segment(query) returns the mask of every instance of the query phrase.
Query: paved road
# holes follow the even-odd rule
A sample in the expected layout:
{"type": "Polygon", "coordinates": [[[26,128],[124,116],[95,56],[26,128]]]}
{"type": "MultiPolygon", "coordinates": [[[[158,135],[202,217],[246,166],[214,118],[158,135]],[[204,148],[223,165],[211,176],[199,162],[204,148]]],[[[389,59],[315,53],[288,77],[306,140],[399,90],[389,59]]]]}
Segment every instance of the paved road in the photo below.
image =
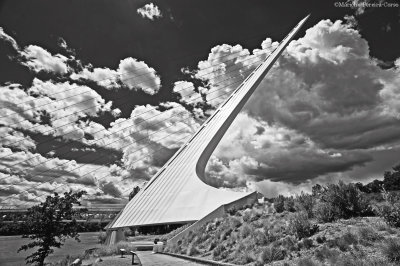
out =
{"type": "Polygon", "coordinates": [[[196,266],[204,266],[204,264],[201,264],[182,259],[171,256],[156,253],[154,254],[150,251],[137,251],[137,253],[143,266],[173,266],[177,265],[177,266],[181,265],[196,266]]]}

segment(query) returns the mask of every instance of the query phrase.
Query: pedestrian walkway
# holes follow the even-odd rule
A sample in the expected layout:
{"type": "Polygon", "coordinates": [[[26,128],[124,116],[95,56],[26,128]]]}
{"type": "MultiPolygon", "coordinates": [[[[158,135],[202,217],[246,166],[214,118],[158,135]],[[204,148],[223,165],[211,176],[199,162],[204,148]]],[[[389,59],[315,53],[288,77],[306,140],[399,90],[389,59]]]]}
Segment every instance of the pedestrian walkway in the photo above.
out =
{"type": "Polygon", "coordinates": [[[157,253],[153,253],[150,251],[138,251],[136,252],[143,266],[173,266],[177,265],[178,266],[182,265],[195,266],[200,266],[200,265],[204,266],[204,264],[202,264],[182,259],[167,255],[165,255],[157,253]]]}

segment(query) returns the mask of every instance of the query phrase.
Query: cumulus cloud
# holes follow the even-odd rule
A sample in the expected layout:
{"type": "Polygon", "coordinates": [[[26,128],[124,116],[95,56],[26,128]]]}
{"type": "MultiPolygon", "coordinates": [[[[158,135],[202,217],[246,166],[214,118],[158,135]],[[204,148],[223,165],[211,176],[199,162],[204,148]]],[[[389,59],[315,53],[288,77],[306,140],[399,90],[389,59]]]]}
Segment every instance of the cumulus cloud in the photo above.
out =
{"type": "Polygon", "coordinates": [[[51,81],[43,81],[36,78],[32,81],[32,85],[28,90],[24,90],[19,86],[14,84],[3,87],[0,91],[1,100],[0,101],[5,108],[0,109],[0,123],[4,125],[8,125],[13,128],[20,128],[27,129],[49,135],[62,136],[68,139],[78,139],[83,137],[85,132],[78,122],[81,118],[89,116],[95,116],[101,111],[110,111],[110,106],[98,93],[86,86],[79,86],[73,83],[66,82],[62,83],[55,83],[51,81]],[[43,114],[47,115],[47,123],[42,122],[43,114]]]}
{"type": "Polygon", "coordinates": [[[151,95],[157,93],[161,85],[161,81],[155,70],[147,65],[145,62],[129,57],[120,61],[118,69],[114,70],[107,68],[94,68],[89,65],[80,72],[71,74],[71,78],[75,80],[81,78],[95,81],[100,85],[109,89],[122,87],[120,86],[125,84],[128,88],[137,90],[140,89],[151,95]]]}
{"type": "Polygon", "coordinates": [[[48,72],[52,72],[60,74],[65,74],[68,72],[67,57],[60,54],[52,55],[51,53],[39,46],[34,45],[30,45],[24,49],[20,54],[25,57],[24,64],[36,72],[44,71],[48,72]]]}
{"type": "Polygon", "coordinates": [[[153,3],[149,3],[142,7],[138,9],[137,8],[137,13],[143,17],[148,19],[153,20],[157,18],[161,18],[162,16],[160,9],[155,5],[153,3]]]}
{"type": "MultiPolygon", "coordinates": [[[[246,180],[260,181],[269,180],[299,184],[325,175],[349,171],[355,168],[366,165],[374,159],[369,154],[371,149],[389,149],[399,141],[399,74],[398,67],[384,70],[379,67],[377,60],[370,57],[368,44],[350,24],[337,21],[323,20],[307,30],[305,36],[291,42],[287,50],[260,85],[219,145],[215,153],[216,158],[212,159],[207,167],[209,178],[209,182],[224,186],[246,185],[246,180]],[[250,167],[240,162],[244,158],[252,158],[258,163],[258,167],[250,167]]],[[[228,84],[223,80],[228,76],[233,80],[245,77],[244,70],[251,70],[278,45],[267,38],[262,44],[262,48],[250,52],[240,46],[220,45],[212,49],[207,60],[199,63],[196,75],[214,86],[228,84]],[[207,68],[212,68],[214,72],[208,73],[207,68]]],[[[232,91],[236,86],[228,86],[227,90],[232,91]]]]}
{"type": "Polygon", "coordinates": [[[159,77],[155,74],[155,70],[147,65],[145,62],[137,60],[133,58],[126,58],[122,60],[121,59],[118,70],[121,76],[121,81],[130,88],[136,88],[138,87],[143,89],[146,93],[151,94],[155,94],[159,90],[161,81],[159,77]]]}
{"type": "MultiPolygon", "coordinates": [[[[195,91],[194,85],[192,82],[182,81],[177,81],[179,82],[175,82],[174,86],[173,91],[179,94],[181,98],[181,102],[192,105],[203,102],[202,95],[199,93],[195,91]]],[[[199,91],[204,90],[204,88],[200,88],[199,91]]]]}
{"type": "Polygon", "coordinates": [[[200,125],[193,117],[190,112],[178,103],[166,103],[162,106],[168,110],[162,112],[152,105],[139,106],[133,110],[129,119],[117,119],[109,130],[114,138],[123,133],[126,143],[122,143],[124,155],[122,160],[125,167],[133,178],[144,179],[149,179],[173,154],[195,131],[200,125]]]}
{"type": "MultiPolygon", "coordinates": [[[[331,182],[340,179],[352,180],[345,174],[372,162],[371,150],[383,152],[399,145],[400,137],[400,72],[400,60],[390,69],[381,69],[377,61],[369,55],[369,45],[348,22],[323,20],[306,31],[304,36],[292,42],[256,91],[230,128],[207,165],[206,178],[210,184],[221,187],[251,186],[257,187],[271,197],[279,193],[296,193],[300,190],[308,190],[317,182],[331,182]]],[[[6,126],[2,130],[6,137],[0,150],[8,156],[7,160],[0,160],[0,175],[7,178],[0,183],[0,195],[12,194],[43,182],[38,192],[23,193],[19,198],[13,199],[15,203],[32,200],[40,194],[57,188],[63,182],[75,189],[86,188],[90,191],[89,201],[106,202],[118,202],[125,194],[124,190],[151,177],[199,126],[200,118],[211,113],[213,109],[203,109],[207,105],[215,108],[219,102],[210,100],[217,97],[224,99],[278,44],[267,37],[259,49],[251,51],[239,45],[222,44],[213,48],[205,61],[200,61],[192,77],[207,83],[207,88],[196,87],[191,81],[176,81],[173,91],[178,94],[181,103],[165,103],[160,106],[145,105],[136,107],[128,118],[117,118],[120,110],[114,109],[95,91],[86,86],[79,86],[69,81],[57,82],[34,79],[31,87],[25,88],[17,84],[4,85],[0,91],[0,103],[7,108],[0,109],[0,122],[6,126]],[[46,158],[35,153],[35,142],[28,137],[11,151],[10,145],[14,139],[25,136],[19,129],[25,129],[34,125],[38,133],[50,130],[50,134],[76,140],[87,135],[92,138],[80,140],[89,145],[95,144],[119,150],[124,154],[119,165],[107,166],[88,175],[84,174],[98,167],[58,158],[52,163],[44,163],[41,169],[33,167],[33,163],[43,163],[46,158]],[[105,110],[115,114],[115,119],[108,128],[87,118],[95,116],[105,110]],[[50,175],[39,174],[50,167],[55,168],[51,175],[59,177],[59,182],[45,182],[50,175]],[[12,163],[24,159],[29,159],[26,164],[11,168],[12,163]],[[76,167],[82,166],[80,171],[60,166],[63,162],[76,167]],[[63,125],[71,122],[71,129],[63,125]],[[71,109],[63,108],[72,104],[71,109]]],[[[141,89],[149,94],[157,93],[161,85],[160,77],[145,63],[129,57],[120,61],[118,69],[85,67],[69,76],[74,80],[83,79],[92,80],[109,89],[126,86],[133,90],[141,89]],[[101,81],[111,75],[117,77],[106,84],[101,81]]]]}
{"type": "Polygon", "coordinates": [[[94,81],[100,85],[107,88],[118,88],[119,86],[118,82],[119,78],[119,74],[117,71],[107,68],[94,68],[92,69],[88,68],[84,68],[81,72],[77,73],[73,73],[70,77],[75,80],[80,79],[85,79],[94,81]]]}

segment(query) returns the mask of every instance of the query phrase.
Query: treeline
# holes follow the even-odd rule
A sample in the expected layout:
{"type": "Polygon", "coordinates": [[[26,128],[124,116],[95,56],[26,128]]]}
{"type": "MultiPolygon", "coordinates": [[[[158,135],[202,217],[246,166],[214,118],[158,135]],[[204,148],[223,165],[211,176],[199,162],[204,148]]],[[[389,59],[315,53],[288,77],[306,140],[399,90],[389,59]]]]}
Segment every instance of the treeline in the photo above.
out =
{"type": "Polygon", "coordinates": [[[391,171],[385,172],[383,180],[375,180],[365,185],[358,183],[349,183],[339,182],[338,184],[318,185],[313,186],[311,195],[303,192],[299,195],[286,197],[281,195],[273,199],[274,207],[277,213],[286,212],[303,212],[307,214],[308,218],[314,218],[323,223],[330,222],[340,219],[347,219],[352,217],[373,216],[380,216],[390,225],[400,228],[400,164],[391,171]]]}
{"type": "MultiPolygon", "coordinates": [[[[30,229],[25,226],[24,223],[19,222],[15,221],[16,222],[0,222],[0,235],[3,236],[19,235],[28,234],[30,233],[30,229]]],[[[103,230],[105,226],[110,222],[108,221],[78,221],[79,231],[80,232],[97,232],[103,230]]]]}

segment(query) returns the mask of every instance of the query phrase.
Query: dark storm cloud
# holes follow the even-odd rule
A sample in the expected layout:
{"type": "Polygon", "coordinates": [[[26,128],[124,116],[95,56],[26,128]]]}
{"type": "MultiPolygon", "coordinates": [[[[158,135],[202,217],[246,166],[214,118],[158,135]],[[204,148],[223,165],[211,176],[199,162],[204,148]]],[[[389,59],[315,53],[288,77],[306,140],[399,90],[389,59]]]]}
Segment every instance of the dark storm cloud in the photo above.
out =
{"type": "Polygon", "coordinates": [[[103,183],[100,187],[105,194],[115,197],[117,197],[117,198],[121,196],[121,192],[113,183],[109,182],[105,183],[103,183]]]}

